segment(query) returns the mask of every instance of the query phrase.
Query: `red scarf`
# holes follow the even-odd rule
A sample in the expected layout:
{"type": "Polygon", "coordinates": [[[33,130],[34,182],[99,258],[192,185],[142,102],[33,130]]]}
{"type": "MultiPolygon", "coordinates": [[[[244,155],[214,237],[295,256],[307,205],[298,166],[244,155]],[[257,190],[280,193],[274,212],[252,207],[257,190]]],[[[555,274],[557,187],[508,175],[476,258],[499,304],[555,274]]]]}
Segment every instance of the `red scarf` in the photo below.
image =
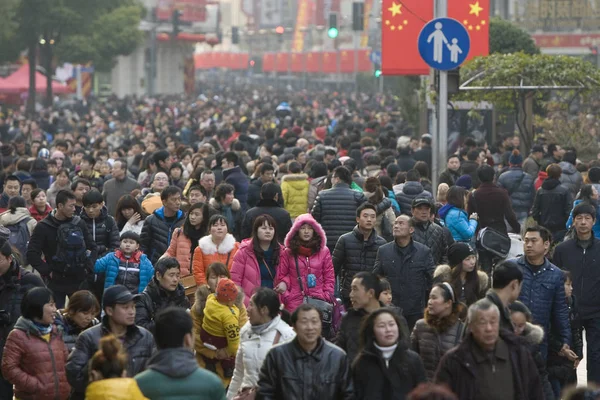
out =
{"type": "Polygon", "coordinates": [[[304,246],[300,246],[298,249],[298,254],[305,257],[310,257],[313,253],[313,249],[304,246]]]}

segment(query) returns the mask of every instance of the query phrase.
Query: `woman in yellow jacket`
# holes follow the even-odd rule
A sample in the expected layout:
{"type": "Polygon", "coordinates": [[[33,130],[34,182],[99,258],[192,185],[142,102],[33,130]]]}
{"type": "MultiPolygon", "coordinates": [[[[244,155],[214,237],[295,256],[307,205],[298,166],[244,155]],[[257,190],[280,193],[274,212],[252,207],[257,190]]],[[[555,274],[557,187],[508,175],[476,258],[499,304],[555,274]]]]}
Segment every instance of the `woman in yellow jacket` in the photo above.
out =
{"type": "Polygon", "coordinates": [[[284,201],[284,208],[289,212],[292,219],[294,219],[300,215],[308,212],[308,196],[310,184],[308,180],[308,175],[302,173],[302,169],[301,164],[296,161],[291,161],[288,166],[288,170],[290,174],[283,176],[281,185],[284,201]]]}
{"type": "Polygon", "coordinates": [[[142,393],[134,379],[126,377],[127,358],[127,354],[123,351],[121,342],[114,335],[108,335],[100,339],[99,349],[91,359],[89,367],[89,373],[90,383],[86,390],[86,400],[148,400],[142,393]]]}

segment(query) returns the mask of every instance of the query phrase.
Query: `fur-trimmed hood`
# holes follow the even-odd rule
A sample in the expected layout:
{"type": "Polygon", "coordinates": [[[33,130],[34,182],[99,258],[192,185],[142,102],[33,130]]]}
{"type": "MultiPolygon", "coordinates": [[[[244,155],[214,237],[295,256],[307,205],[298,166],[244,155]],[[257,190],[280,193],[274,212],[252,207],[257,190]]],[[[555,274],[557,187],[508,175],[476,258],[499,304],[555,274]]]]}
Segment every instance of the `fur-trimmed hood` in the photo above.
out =
{"type": "MultiPolygon", "coordinates": [[[[215,198],[211,198],[209,201],[209,205],[215,209],[220,211],[221,209],[222,211],[222,203],[218,202],[215,198]]],[[[236,212],[240,210],[241,208],[240,202],[236,199],[234,198],[232,203],[231,206],[232,211],[236,212]]]]}
{"type": "Polygon", "coordinates": [[[225,237],[223,241],[218,248],[212,240],[210,235],[205,236],[200,239],[198,245],[204,254],[211,255],[216,253],[223,254],[227,254],[233,250],[235,246],[236,241],[233,235],[228,233],[225,237]]]}
{"type": "Polygon", "coordinates": [[[460,317],[459,313],[464,310],[460,307],[455,311],[453,311],[450,315],[441,318],[433,316],[429,314],[428,308],[425,308],[424,315],[424,319],[428,326],[436,330],[437,332],[442,334],[446,332],[451,328],[459,321],[460,317]]]}
{"type": "Polygon", "coordinates": [[[309,214],[302,214],[296,218],[293,224],[291,229],[286,236],[285,241],[285,246],[289,248],[291,244],[291,240],[299,231],[302,225],[309,224],[321,238],[321,249],[327,245],[327,240],[325,232],[319,223],[309,214]]]}
{"type": "Polygon", "coordinates": [[[283,184],[284,181],[303,181],[308,180],[308,175],[304,173],[290,174],[284,175],[281,180],[283,184]]]}
{"type": "MultiPolygon", "coordinates": [[[[451,271],[452,269],[449,265],[443,264],[436,267],[433,277],[435,282],[451,282],[451,271]]],[[[488,275],[484,271],[477,270],[477,273],[479,281],[479,293],[488,289],[489,279],[488,275]]]]}
{"type": "Polygon", "coordinates": [[[528,346],[536,346],[543,342],[544,336],[544,331],[542,327],[531,323],[527,322],[524,330],[521,336],[528,346]]]}

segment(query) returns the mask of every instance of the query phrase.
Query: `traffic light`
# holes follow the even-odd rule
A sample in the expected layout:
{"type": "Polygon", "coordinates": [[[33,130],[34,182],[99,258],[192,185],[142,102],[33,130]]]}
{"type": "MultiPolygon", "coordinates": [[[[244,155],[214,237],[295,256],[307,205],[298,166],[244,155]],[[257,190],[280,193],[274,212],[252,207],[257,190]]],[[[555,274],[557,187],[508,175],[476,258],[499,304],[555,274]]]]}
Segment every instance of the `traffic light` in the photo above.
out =
{"type": "Polygon", "coordinates": [[[181,21],[182,11],[178,10],[174,10],[172,14],[172,25],[173,27],[172,32],[172,36],[175,37],[181,32],[181,21]]]}
{"type": "Polygon", "coordinates": [[[374,64],[374,76],[375,78],[379,78],[382,74],[381,65],[379,63],[375,63],[377,64],[374,64]]]}
{"type": "Polygon", "coordinates": [[[353,15],[352,13],[353,21],[353,31],[363,31],[364,29],[364,3],[360,2],[354,2],[353,5],[353,15]]]}
{"type": "Polygon", "coordinates": [[[338,26],[338,18],[337,14],[333,13],[332,12],[329,16],[329,22],[328,37],[333,39],[337,37],[339,33],[338,26]]]}
{"type": "Polygon", "coordinates": [[[280,25],[275,28],[275,31],[278,36],[278,40],[280,44],[281,43],[283,42],[283,35],[285,31],[284,27],[280,25]]]}
{"type": "Polygon", "coordinates": [[[234,25],[231,29],[232,39],[232,44],[239,44],[240,40],[239,32],[239,28],[235,26],[234,25]]]}

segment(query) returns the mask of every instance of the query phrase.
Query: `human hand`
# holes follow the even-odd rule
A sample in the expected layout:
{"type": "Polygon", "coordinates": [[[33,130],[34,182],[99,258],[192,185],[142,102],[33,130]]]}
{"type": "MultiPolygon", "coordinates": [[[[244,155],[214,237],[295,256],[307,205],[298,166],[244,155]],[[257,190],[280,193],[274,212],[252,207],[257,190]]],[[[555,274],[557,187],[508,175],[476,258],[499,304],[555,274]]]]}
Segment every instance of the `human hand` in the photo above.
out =
{"type": "Polygon", "coordinates": [[[579,364],[581,360],[582,359],[578,359],[574,361],[574,369],[577,369],[579,364]]]}
{"type": "Polygon", "coordinates": [[[285,293],[287,290],[287,286],[285,282],[280,282],[276,287],[274,290],[278,293],[281,294],[285,293]]]}
{"type": "Polygon", "coordinates": [[[216,350],[216,358],[220,360],[226,359],[230,357],[229,356],[226,349],[224,348],[216,350]]]}
{"type": "Polygon", "coordinates": [[[141,218],[140,214],[136,212],[132,216],[128,221],[129,224],[134,225],[138,223],[141,219],[141,218]]]}
{"type": "Polygon", "coordinates": [[[470,219],[478,220],[478,214],[476,213],[472,213],[470,217],[470,219]]]}

